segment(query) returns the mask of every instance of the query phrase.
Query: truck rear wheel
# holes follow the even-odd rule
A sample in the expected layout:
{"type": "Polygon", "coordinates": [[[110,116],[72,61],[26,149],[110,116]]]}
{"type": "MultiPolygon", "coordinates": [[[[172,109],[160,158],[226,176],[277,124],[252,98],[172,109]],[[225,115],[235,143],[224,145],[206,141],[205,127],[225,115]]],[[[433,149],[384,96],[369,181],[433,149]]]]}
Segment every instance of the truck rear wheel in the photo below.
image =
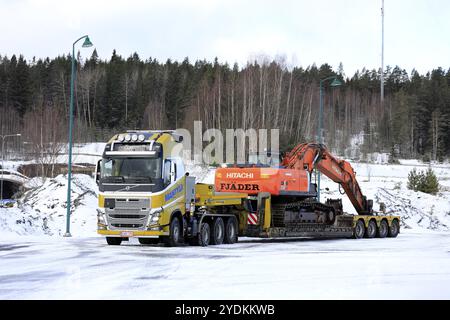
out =
{"type": "Polygon", "coordinates": [[[227,244],[233,244],[237,242],[238,241],[238,237],[237,222],[235,217],[234,216],[227,219],[225,230],[225,235],[224,242],[227,244]]]}
{"type": "Polygon", "coordinates": [[[174,218],[173,218],[170,224],[170,229],[169,236],[164,237],[164,242],[166,246],[173,247],[177,246],[180,244],[181,234],[181,230],[180,223],[179,219],[176,217],[174,218]]]}
{"type": "Polygon", "coordinates": [[[370,220],[366,229],[365,236],[365,238],[374,238],[376,235],[377,229],[376,222],[374,220],[370,220]]]}
{"type": "Polygon", "coordinates": [[[390,227],[389,228],[388,236],[393,238],[397,237],[397,236],[399,232],[399,224],[397,220],[393,220],[390,227]]]}
{"type": "Polygon", "coordinates": [[[365,231],[365,226],[363,221],[362,220],[358,220],[354,229],[354,238],[356,239],[360,239],[364,237],[365,231]]]}
{"type": "Polygon", "coordinates": [[[205,247],[209,245],[210,241],[210,227],[208,223],[203,221],[200,227],[200,231],[198,235],[198,244],[201,246],[205,247]]]}
{"type": "Polygon", "coordinates": [[[122,238],[118,237],[106,237],[107,244],[110,245],[120,245],[122,241],[122,238]]]}
{"type": "Polygon", "coordinates": [[[377,231],[377,237],[381,238],[385,238],[388,234],[389,227],[387,222],[386,220],[382,220],[380,223],[380,226],[377,231]]]}
{"type": "Polygon", "coordinates": [[[214,220],[212,228],[211,239],[211,244],[216,245],[220,245],[223,243],[224,239],[225,232],[225,228],[223,220],[220,216],[214,220]]]}

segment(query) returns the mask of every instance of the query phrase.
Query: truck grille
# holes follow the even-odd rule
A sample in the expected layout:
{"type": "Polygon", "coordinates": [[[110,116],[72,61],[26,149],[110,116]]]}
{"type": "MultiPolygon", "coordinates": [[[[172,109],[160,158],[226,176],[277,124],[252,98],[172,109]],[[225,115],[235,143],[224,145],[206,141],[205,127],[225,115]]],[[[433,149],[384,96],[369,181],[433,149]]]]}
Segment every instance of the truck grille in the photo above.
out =
{"type": "Polygon", "coordinates": [[[108,225],[111,230],[122,229],[141,230],[145,230],[149,215],[150,209],[150,199],[105,199],[105,203],[114,204],[106,207],[105,209],[108,221],[108,225]]]}

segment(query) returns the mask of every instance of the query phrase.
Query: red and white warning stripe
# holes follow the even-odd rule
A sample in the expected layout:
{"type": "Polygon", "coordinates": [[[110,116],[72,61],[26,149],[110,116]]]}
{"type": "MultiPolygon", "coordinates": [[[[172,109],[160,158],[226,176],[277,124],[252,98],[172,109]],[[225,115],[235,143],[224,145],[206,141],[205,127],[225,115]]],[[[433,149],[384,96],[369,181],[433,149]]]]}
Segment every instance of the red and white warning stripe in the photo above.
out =
{"type": "Polygon", "coordinates": [[[247,222],[249,225],[257,225],[258,223],[258,214],[256,213],[248,213],[248,217],[247,222]]]}

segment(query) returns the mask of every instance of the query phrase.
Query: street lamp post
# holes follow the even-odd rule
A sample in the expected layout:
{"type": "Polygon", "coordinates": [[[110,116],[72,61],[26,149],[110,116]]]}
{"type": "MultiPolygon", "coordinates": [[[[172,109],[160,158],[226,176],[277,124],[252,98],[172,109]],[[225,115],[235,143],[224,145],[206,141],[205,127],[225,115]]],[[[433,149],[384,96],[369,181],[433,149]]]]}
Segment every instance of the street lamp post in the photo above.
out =
{"type": "MultiPolygon", "coordinates": [[[[319,144],[323,144],[322,129],[323,107],[323,83],[329,80],[333,79],[333,80],[330,86],[334,88],[339,86],[343,84],[337,79],[337,76],[331,76],[324,79],[320,80],[320,108],[319,113],[318,134],[318,140],[319,144]]],[[[317,181],[317,200],[320,201],[320,180],[321,174],[322,173],[318,172],[317,181]]]]}
{"type": "Polygon", "coordinates": [[[73,108],[74,92],[75,70],[75,45],[79,40],[85,39],[84,44],[83,42],[82,47],[91,47],[92,44],[87,34],[76,40],[73,44],[72,52],[71,69],[71,77],[70,100],[69,123],[69,147],[68,154],[69,152],[68,167],[68,182],[67,197],[66,228],[66,233],[63,235],[66,237],[71,237],[70,230],[70,220],[71,194],[71,182],[72,160],[72,141],[73,119],[73,108]]]}
{"type": "Polygon", "coordinates": [[[4,143],[6,138],[11,137],[19,137],[22,135],[20,134],[12,134],[10,135],[0,135],[0,137],[2,140],[2,147],[1,152],[2,156],[1,158],[2,166],[1,164],[2,170],[0,185],[0,206],[3,206],[3,187],[4,169],[4,143]]]}

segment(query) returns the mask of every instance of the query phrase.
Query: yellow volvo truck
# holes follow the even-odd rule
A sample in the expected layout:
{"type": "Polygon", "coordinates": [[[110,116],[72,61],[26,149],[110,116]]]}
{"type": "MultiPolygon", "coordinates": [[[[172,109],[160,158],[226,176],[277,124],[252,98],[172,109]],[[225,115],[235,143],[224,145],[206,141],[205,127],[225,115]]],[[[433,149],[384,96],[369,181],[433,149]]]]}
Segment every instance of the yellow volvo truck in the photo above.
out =
{"type": "Polygon", "coordinates": [[[272,203],[271,194],[266,192],[251,195],[243,192],[216,192],[213,185],[196,183],[195,178],[186,172],[180,155],[182,137],[173,131],[129,131],[115,135],[106,144],[102,158],[97,164],[95,178],[99,187],[97,217],[98,221],[98,233],[105,236],[108,245],[120,245],[123,241],[133,237],[138,238],[141,244],[152,244],[162,242],[169,246],[176,246],[182,243],[204,246],[211,244],[231,244],[238,241],[238,236],[273,238],[280,237],[302,237],[329,238],[348,237],[361,238],[366,234],[381,237],[396,237],[399,232],[400,217],[383,215],[363,216],[356,216],[344,214],[337,216],[332,223],[313,221],[304,221],[300,223],[281,225],[276,221],[278,208],[276,203],[272,203]]]}
{"type": "Polygon", "coordinates": [[[239,227],[237,213],[243,211],[243,200],[248,195],[235,193],[226,193],[214,194],[212,185],[196,183],[195,178],[190,176],[185,171],[182,159],[175,154],[175,147],[181,148],[182,137],[172,131],[129,131],[114,136],[106,145],[102,158],[97,164],[96,181],[99,187],[98,204],[98,233],[105,236],[108,244],[117,245],[131,237],[137,237],[142,244],[149,244],[163,242],[170,246],[175,246],[184,242],[205,246],[210,244],[233,243],[237,241],[239,227]]]}

